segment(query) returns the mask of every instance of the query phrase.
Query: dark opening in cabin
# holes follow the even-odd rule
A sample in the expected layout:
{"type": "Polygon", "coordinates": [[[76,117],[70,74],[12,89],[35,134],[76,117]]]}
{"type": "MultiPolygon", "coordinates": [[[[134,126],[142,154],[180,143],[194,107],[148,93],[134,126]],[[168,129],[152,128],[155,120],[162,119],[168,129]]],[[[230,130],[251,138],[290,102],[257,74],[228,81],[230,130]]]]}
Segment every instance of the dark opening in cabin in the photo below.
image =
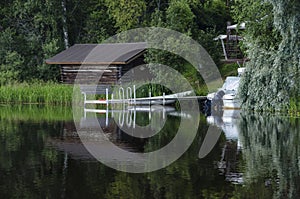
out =
{"type": "Polygon", "coordinates": [[[77,44],[56,55],[53,57],[46,60],[47,65],[48,64],[60,65],[61,73],[61,82],[67,84],[74,84],[76,78],[76,83],[85,84],[100,84],[115,85],[124,74],[132,68],[145,63],[143,55],[146,49],[146,43],[114,43],[112,44],[77,44]],[[99,79],[100,75],[102,79],[99,79]]]}

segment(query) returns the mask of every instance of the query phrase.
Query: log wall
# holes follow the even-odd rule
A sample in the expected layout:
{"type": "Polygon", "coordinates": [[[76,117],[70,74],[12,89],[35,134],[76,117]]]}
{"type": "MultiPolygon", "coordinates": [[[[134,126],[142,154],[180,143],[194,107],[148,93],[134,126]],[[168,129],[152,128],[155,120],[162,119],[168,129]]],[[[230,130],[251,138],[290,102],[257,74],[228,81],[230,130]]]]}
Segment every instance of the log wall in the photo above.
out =
{"type": "MultiPolygon", "coordinates": [[[[61,65],[61,82],[65,84],[74,84],[76,78],[76,83],[85,84],[100,84],[113,85],[117,84],[119,79],[127,72],[134,67],[143,63],[144,65],[143,56],[135,59],[128,64],[120,65],[108,65],[110,66],[104,65],[61,65]]],[[[127,78],[122,78],[122,82],[126,82],[131,80],[131,76],[135,74],[128,73],[130,74],[125,76],[127,78]]]]}

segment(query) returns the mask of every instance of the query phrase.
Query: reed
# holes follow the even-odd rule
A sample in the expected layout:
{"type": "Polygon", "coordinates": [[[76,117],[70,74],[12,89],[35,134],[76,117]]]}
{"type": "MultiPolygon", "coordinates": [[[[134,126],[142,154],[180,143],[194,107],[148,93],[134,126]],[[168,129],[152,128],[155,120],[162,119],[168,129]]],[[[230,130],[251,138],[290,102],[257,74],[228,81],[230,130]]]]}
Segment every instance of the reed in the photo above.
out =
{"type": "Polygon", "coordinates": [[[64,85],[55,83],[43,83],[37,82],[39,83],[32,83],[30,84],[26,83],[10,85],[0,86],[0,103],[5,104],[26,104],[24,103],[32,104],[36,104],[67,105],[71,105],[72,103],[73,87],[68,85],[64,85]]]}

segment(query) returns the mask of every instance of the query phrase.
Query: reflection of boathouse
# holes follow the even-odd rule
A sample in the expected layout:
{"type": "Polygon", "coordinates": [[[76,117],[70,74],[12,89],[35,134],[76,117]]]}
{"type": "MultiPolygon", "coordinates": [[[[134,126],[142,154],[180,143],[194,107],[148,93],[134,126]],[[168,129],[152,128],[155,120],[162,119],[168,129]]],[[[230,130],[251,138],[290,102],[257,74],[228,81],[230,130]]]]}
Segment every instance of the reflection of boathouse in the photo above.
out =
{"type": "MultiPolygon", "coordinates": [[[[89,152],[86,148],[89,144],[91,145],[100,143],[102,139],[109,139],[112,143],[121,148],[133,152],[141,152],[143,149],[144,141],[141,139],[133,138],[125,133],[118,127],[116,125],[113,118],[109,118],[108,124],[106,118],[99,117],[97,118],[86,118],[81,121],[80,124],[75,126],[74,122],[64,122],[63,127],[63,136],[58,138],[52,138],[48,140],[48,143],[60,151],[65,152],[75,159],[86,159],[90,160],[95,159],[89,152]],[[99,132],[100,125],[105,135],[99,132]],[[81,140],[81,139],[85,139],[84,145],[81,140]],[[77,132],[78,130],[80,133],[80,138],[77,132]],[[76,126],[81,128],[76,130],[76,126]],[[131,139],[135,139],[134,141],[131,139]]],[[[110,152],[110,148],[106,148],[104,147],[107,152],[110,152]]]]}

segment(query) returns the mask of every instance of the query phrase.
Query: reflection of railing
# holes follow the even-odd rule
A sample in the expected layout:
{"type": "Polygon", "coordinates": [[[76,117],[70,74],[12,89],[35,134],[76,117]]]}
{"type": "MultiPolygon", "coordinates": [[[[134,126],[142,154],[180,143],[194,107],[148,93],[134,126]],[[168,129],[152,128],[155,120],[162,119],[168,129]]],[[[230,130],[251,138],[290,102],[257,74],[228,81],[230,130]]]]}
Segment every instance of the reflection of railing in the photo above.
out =
{"type": "Polygon", "coordinates": [[[111,114],[111,117],[117,119],[117,121],[120,127],[123,127],[125,123],[126,124],[128,128],[129,127],[135,128],[136,122],[136,116],[137,112],[141,112],[148,113],[148,117],[149,121],[152,119],[152,115],[155,113],[162,113],[162,117],[163,121],[165,119],[167,114],[169,113],[173,115],[173,116],[177,116],[190,118],[191,116],[188,114],[181,114],[176,111],[174,107],[164,106],[157,106],[159,105],[151,106],[129,106],[125,105],[118,109],[109,109],[107,106],[106,109],[90,109],[84,108],[84,118],[87,118],[87,113],[94,113],[105,114],[105,125],[108,126],[109,120],[109,114],[111,114]]]}

